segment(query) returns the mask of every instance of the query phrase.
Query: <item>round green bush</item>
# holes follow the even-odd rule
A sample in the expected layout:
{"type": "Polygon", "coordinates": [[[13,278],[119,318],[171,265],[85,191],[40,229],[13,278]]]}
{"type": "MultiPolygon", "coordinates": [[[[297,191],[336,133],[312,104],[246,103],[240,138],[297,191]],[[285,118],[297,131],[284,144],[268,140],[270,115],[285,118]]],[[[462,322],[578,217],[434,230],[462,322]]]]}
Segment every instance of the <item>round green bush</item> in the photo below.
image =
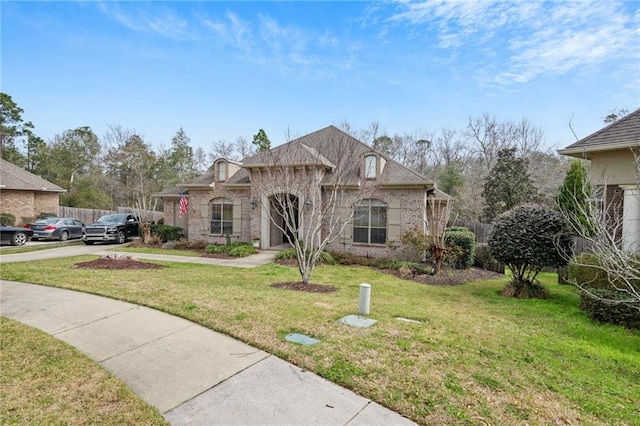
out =
{"type": "MultiPolygon", "coordinates": [[[[573,242],[568,223],[559,213],[545,206],[533,204],[527,204],[515,208],[501,215],[497,220],[490,236],[488,244],[494,257],[505,264],[511,272],[513,277],[512,285],[516,287],[527,286],[533,286],[536,282],[537,275],[545,266],[552,266],[556,267],[566,265],[573,242]]],[[[523,293],[514,290],[513,295],[523,293]]],[[[533,290],[527,294],[536,294],[533,290]]]]}

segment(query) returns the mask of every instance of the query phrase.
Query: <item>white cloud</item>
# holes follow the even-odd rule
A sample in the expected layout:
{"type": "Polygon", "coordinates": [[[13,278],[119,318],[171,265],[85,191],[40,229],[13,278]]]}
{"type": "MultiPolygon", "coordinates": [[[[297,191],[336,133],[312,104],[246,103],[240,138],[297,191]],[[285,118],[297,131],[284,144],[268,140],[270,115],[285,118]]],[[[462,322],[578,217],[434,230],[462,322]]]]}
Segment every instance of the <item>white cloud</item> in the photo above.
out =
{"type": "MultiPolygon", "coordinates": [[[[138,8],[134,9],[130,8],[125,9],[118,3],[112,2],[101,1],[97,3],[99,9],[108,16],[127,28],[136,32],[149,33],[154,33],[166,38],[178,40],[192,40],[197,39],[197,35],[190,29],[187,21],[181,18],[173,11],[166,7],[158,7],[156,4],[144,9],[138,8]]],[[[135,3],[130,3],[126,5],[135,5],[135,3]]]]}
{"type": "MultiPolygon", "coordinates": [[[[425,27],[431,31],[435,31],[439,48],[454,51],[466,49],[475,53],[489,46],[497,53],[485,58],[488,68],[496,67],[501,70],[495,76],[492,82],[502,85],[513,83],[525,83],[540,76],[564,74],[573,70],[591,67],[624,57],[638,60],[638,48],[640,41],[638,30],[638,17],[640,9],[636,4],[607,1],[546,2],[534,1],[446,1],[429,0],[417,2],[399,2],[395,5],[402,10],[390,16],[389,21],[425,27]]],[[[486,81],[487,75],[483,74],[481,79],[486,81]]]]}

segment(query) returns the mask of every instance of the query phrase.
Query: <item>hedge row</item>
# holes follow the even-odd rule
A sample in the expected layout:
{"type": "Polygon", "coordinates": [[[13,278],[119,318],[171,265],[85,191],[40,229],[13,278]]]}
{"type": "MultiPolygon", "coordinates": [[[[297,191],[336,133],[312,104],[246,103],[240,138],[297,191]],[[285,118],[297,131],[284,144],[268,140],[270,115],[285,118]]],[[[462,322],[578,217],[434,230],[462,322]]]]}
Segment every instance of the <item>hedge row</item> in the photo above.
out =
{"type": "MultiPolygon", "coordinates": [[[[627,293],[615,289],[604,269],[600,267],[600,260],[596,255],[585,253],[576,257],[568,266],[568,280],[583,288],[580,307],[591,318],[596,321],[610,323],[630,328],[640,329],[640,302],[632,300],[627,293]]],[[[640,287],[640,283],[636,284],[640,287]]]]}

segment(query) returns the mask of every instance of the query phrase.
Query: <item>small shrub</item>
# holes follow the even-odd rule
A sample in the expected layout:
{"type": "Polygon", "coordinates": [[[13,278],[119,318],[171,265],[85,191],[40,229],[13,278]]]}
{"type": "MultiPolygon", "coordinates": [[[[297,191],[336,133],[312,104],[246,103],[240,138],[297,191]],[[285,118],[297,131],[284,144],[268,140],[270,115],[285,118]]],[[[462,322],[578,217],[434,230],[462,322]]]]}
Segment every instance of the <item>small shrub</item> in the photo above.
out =
{"type": "MultiPolygon", "coordinates": [[[[297,259],[297,255],[296,251],[293,247],[288,248],[280,251],[276,254],[275,260],[284,260],[297,259]]],[[[323,250],[320,254],[317,261],[321,264],[327,264],[332,265],[337,264],[337,262],[329,251],[323,250]]]]}
{"type": "Polygon", "coordinates": [[[275,259],[278,260],[287,260],[296,259],[297,257],[295,249],[292,247],[288,247],[290,248],[283,249],[276,253],[275,259]]]}
{"type": "Polygon", "coordinates": [[[632,329],[640,329],[640,302],[636,301],[630,301],[628,294],[614,290],[602,288],[589,289],[589,294],[583,290],[581,297],[580,308],[592,319],[599,322],[620,325],[632,329]]]}
{"type": "Polygon", "coordinates": [[[411,271],[412,275],[425,275],[433,273],[433,268],[429,265],[424,264],[416,262],[399,260],[393,260],[389,262],[389,269],[401,271],[411,271]]]}
{"type": "Polygon", "coordinates": [[[208,253],[227,253],[228,251],[227,246],[225,245],[210,244],[205,247],[205,252],[208,253]]]}
{"type": "Polygon", "coordinates": [[[7,213],[0,213],[0,224],[6,226],[14,226],[16,219],[14,215],[7,213]]]}
{"type": "Polygon", "coordinates": [[[568,278],[570,282],[582,287],[594,288],[613,290],[613,288],[608,278],[606,271],[599,267],[600,263],[599,258],[594,254],[588,253],[584,253],[575,257],[568,265],[568,278]]]}
{"type": "Polygon", "coordinates": [[[258,250],[250,244],[236,244],[234,243],[228,252],[230,256],[237,257],[246,257],[250,255],[257,254],[258,250]]]}
{"type": "Polygon", "coordinates": [[[150,224],[151,234],[157,236],[162,242],[171,241],[176,241],[180,239],[183,235],[182,228],[174,226],[161,224],[150,224]]]}
{"type": "Polygon", "coordinates": [[[483,269],[501,273],[504,274],[504,265],[497,260],[492,256],[491,250],[487,244],[478,244],[476,247],[474,259],[474,266],[483,269]]]}
{"type": "Polygon", "coordinates": [[[451,227],[445,231],[445,243],[447,247],[447,260],[450,265],[457,269],[469,269],[473,264],[476,246],[475,234],[468,229],[463,227],[451,227]]]}

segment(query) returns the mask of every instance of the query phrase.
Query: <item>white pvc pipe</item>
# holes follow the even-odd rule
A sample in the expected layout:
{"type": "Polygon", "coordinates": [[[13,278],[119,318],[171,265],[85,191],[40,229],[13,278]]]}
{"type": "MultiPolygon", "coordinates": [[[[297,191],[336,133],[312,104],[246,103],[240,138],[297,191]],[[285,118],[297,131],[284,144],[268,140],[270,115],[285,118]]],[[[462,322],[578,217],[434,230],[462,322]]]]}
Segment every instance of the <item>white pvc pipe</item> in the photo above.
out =
{"type": "Polygon", "coordinates": [[[369,313],[370,307],[371,285],[366,283],[360,283],[359,304],[359,314],[364,315],[368,315],[369,313]]]}

